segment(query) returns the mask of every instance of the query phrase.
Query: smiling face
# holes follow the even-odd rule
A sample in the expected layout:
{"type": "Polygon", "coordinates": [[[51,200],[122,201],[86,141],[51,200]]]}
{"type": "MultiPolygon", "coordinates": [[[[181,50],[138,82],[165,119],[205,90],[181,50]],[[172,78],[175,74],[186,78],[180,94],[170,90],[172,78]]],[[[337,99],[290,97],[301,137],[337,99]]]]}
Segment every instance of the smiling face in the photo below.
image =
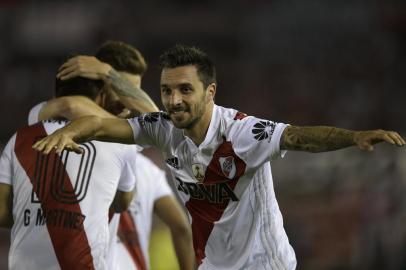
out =
{"type": "Polygon", "coordinates": [[[193,65],[187,65],[174,68],[163,68],[161,75],[161,100],[173,123],[177,128],[186,129],[192,129],[199,123],[206,114],[208,106],[212,105],[215,92],[215,83],[211,84],[205,89],[203,84],[198,75],[197,68],[193,65]]]}

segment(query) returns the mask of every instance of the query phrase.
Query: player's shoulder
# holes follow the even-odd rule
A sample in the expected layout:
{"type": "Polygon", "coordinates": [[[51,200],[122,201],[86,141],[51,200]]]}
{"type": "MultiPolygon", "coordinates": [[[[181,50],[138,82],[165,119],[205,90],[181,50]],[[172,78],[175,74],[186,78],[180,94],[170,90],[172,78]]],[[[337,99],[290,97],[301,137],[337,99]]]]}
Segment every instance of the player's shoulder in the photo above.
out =
{"type": "Polygon", "coordinates": [[[251,125],[251,123],[255,118],[255,117],[247,115],[247,114],[235,109],[222,107],[220,106],[216,106],[215,108],[217,117],[221,118],[220,119],[221,127],[223,127],[226,137],[228,137],[227,134],[229,135],[234,133],[238,130],[242,128],[247,125],[251,125]]]}
{"type": "Polygon", "coordinates": [[[216,114],[220,116],[223,121],[230,124],[244,122],[241,120],[245,120],[250,117],[247,114],[240,111],[232,108],[228,108],[217,105],[215,106],[216,114]]]}

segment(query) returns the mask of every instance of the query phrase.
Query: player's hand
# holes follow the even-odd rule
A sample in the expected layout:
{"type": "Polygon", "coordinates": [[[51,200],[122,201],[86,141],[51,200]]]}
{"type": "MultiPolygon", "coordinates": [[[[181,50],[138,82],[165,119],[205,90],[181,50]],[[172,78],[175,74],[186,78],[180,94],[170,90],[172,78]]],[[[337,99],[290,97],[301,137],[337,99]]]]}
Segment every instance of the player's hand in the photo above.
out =
{"type": "Polygon", "coordinates": [[[78,76],[90,79],[99,80],[106,80],[109,72],[112,68],[109,64],[99,61],[96,57],[92,56],[86,56],[82,55],[73,57],[68,60],[60,67],[58,71],[57,78],[64,80],[70,79],[78,76]]]}
{"type": "Polygon", "coordinates": [[[58,130],[52,134],[36,142],[33,146],[34,149],[43,153],[44,154],[48,154],[53,150],[57,151],[56,152],[56,153],[60,153],[65,149],[69,151],[74,151],[74,152],[79,154],[83,153],[83,149],[76,143],[73,141],[71,137],[64,132],[62,132],[58,130]]]}
{"type": "Polygon", "coordinates": [[[368,151],[373,151],[373,144],[375,144],[381,142],[386,142],[390,144],[399,146],[403,146],[406,144],[404,139],[396,132],[392,131],[378,130],[373,130],[371,131],[362,131],[356,132],[354,136],[354,140],[356,144],[360,149],[368,151]]]}

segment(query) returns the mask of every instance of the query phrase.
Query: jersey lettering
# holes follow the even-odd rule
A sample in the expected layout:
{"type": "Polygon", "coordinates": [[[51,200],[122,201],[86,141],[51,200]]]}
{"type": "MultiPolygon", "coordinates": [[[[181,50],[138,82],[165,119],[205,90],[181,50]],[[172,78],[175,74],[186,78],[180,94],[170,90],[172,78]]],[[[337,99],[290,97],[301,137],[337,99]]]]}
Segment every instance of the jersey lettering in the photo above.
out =
{"type": "Polygon", "coordinates": [[[39,198],[46,196],[45,191],[45,185],[49,184],[51,187],[51,194],[56,201],[67,204],[76,204],[83,200],[86,196],[94,165],[96,154],[96,148],[92,142],[82,144],[83,153],[77,169],[72,171],[76,171],[76,180],[73,191],[66,191],[64,188],[65,181],[71,181],[65,177],[66,167],[69,161],[70,152],[65,150],[62,152],[60,158],[57,154],[43,155],[37,152],[36,165],[34,175],[34,181],[36,181],[36,189],[32,191],[31,198],[31,203],[40,203],[39,198]],[[46,179],[48,169],[51,170],[52,179],[46,179]],[[57,159],[59,159],[64,162],[58,162],[57,159]]]}
{"type": "Polygon", "coordinates": [[[194,199],[201,200],[207,200],[211,203],[218,204],[223,204],[226,200],[230,199],[233,201],[238,201],[238,198],[233,191],[226,182],[222,182],[213,184],[209,184],[195,183],[184,182],[177,177],[175,178],[178,182],[177,189],[182,192],[194,199]]]}

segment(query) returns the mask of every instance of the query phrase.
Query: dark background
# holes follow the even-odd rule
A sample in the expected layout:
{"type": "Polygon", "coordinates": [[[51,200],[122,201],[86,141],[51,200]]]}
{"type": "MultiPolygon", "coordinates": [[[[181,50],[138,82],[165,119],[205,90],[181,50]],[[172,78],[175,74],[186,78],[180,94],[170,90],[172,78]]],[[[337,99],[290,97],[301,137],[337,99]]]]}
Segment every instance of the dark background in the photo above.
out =
{"type": "MultiPolygon", "coordinates": [[[[300,0],[206,1],[186,0],[168,1],[160,0],[138,1],[2,1],[0,3],[0,116],[0,149],[17,128],[26,123],[27,113],[32,106],[52,96],[56,70],[68,53],[92,54],[101,43],[108,39],[122,40],[139,48],[149,63],[149,68],[142,85],[159,105],[159,70],[157,66],[158,56],[166,49],[179,42],[200,47],[211,55],[217,67],[218,79],[217,104],[235,108],[248,114],[297,125],[331,125],[352,129],[390,129],[406,135],[405,107],[406,93],[406,1],[384,0],[300,0]]],[[[324,270],[353,269],[406,269],[406,211],[404,195],[406,190],[406,150],[380,144],[373,153],[364,153],[354,148],[326,154],[288,153],[287,157],[273,163],[275,187],[289,237],[298,257],[298,269],[324,270]]],[[[2,231],[0,242],[4,242],[0,252],[0,270],[7,257],[7,231],[2,231]]]]}

